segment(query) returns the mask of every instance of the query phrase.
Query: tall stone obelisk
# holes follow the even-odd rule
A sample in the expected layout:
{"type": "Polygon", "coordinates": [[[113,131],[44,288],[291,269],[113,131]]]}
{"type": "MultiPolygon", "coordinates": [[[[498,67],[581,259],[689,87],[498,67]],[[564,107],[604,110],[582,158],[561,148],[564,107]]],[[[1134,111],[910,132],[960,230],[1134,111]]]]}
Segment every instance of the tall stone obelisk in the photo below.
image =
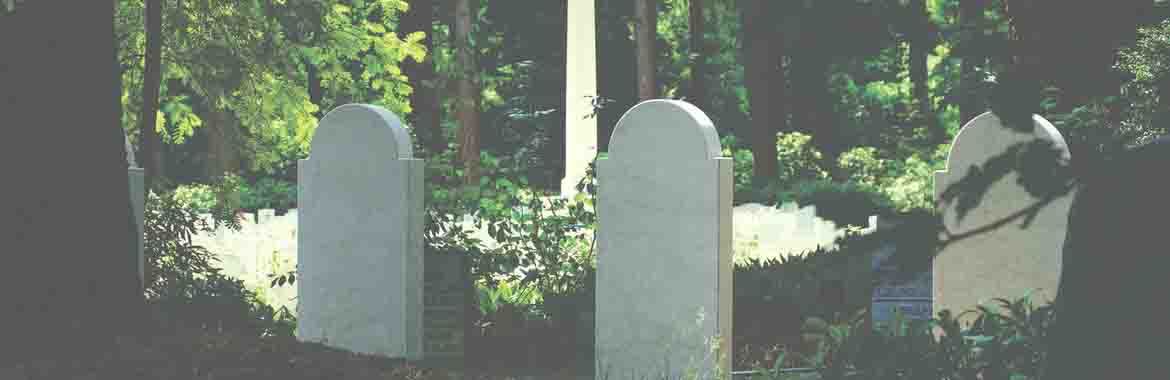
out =
{"type": "Polygon", "coordinates": [[[591,97],[597,96],[597,66],[596,43],[595,0],[567,0],[567,24],[565,138],[565,175],[561,183],[562,196],[571,196],[576,194],[576,186],[585,175],[588,166],[597,155],[597,118],[588,116],[593,112],[591,97]]]}

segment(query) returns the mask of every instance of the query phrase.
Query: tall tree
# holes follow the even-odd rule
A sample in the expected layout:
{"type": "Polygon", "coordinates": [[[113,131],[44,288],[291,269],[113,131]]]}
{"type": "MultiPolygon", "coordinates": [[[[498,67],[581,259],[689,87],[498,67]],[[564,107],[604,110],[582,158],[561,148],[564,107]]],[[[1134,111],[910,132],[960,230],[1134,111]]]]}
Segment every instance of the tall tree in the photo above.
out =
{"type": "Polygon", "coordinates": [[[928,56],[933,47],[933,30],[925,0],[911,0],[908,5],[908,14],[911,21],[911,25],[908,31],[908,39],[910,43],[909,66],[910,79],[913,85],[912,92],[917,108],[917,119],[925,122],[929,127],[932,142],[936,144],[945,143],[946,135],[946,127],[937,123],[933,117],[933,104],[928,82],[928,56]]]}
{"type": "Polygon", "coordinates": [[[784,123],[783,107],[773,106],[778,101],[783,102],[784,73],[778,64],[782,50],[774,47],[783,45],[783,39],[775,37],[775,30],[772,23],[767,22],[765,0],[740,1],[744,40],[743,47],[745,86],[747,88],[753,134],[751,140],[751,147],[753,158],[753,173],[756,180],[771,181],[778,176],[778,154],[776,142],[777,126],[784,123]]]}
{"type": "Polygon", "coordinates": [[[834,100],[828,86],[830,69],[835,58],[841,55],[846,48],[852,48],[833,34],[841,34],[827,21],[836,19],[838,10],[845,11],[850,10],[841,5],[847,2],[807,2],[795,6],[800,8],[799,34],[795,39],[795,48],[790,56],[790,73],[793,92],[801,95],[790,97],[793,126],[795,130],[809,134],[813,145],[822,153],[821,165],[830,171],[835,179],[842,179],[843,173],[838,167],[837,159],[849,146],[850,141],[843,132],[833,112],[834,100]]]}
{"type": "Polygon", "coordinates": [[[1,367],[23,359],[60,360],[79,355],[93,359],[111,346],[113,336],[135,326],[143,312],[127,173],[124,133],[120,121],[120,89],[114,32],[114,5],[112,1],[35,0],[18,3],[12,14],[0,13],[0,51],[13,54],[0,54],[0,126],[9,135],[0,140],[5,161],[22,163],[9,166],[9,175],[22,180],[6,187],[1,234],[4,254],[10,265],[0,265],[0,296],[7,302],[1,317],[11,328],[6,331],[1,367]],[[52,154],[52,159],[29,159],[52,154]]]}
{"type": "Polygon", "coordinates": [[[427,52],[426,56],[422,61],[406,60],[402,61],[402,69],[410,81],[413,91],[410,96],[412,124],[419,133],[424,145],[434,153],[443,152],[447,146],[441,126],[441,109],[435,86],[433,27],[435,9],[433,0],[412,1],[408,10],[402,17],[398,32],[400,39],[406,40],[409,33],[422,32],[426,34],[422,42],[427,52]]]}
{"type": "Polygon", "coordinates": [[[634,0],[636,22],[635,23],[635,38],[637,49],[638,95],[640,100],[649,100],[657,97],[656,67],[655,62],[657,34],[657,0],[634,0]]]}
{"type": "Polygon", "coordinates": [[[480,152],[479,142],[480,138],[479,101],[480,96],[477,81],[478,67],[475,58],[477,49],[473,46],[472,37],[472,20],[473,8],[470,0],[455,0],[455,6],[454,35],[457,60],[457,96],[456,115],[459,125],[458,135],[459,159],[464,168],[464,178],[468,184],[478,183],[480,152]]]}
{"type": "Polygon", "coordinates": [[[690,51],[692,80],[691,81],[691,103],[704,110],[707,106],[706,71],[706,59],[707,51],[704,37],[705,29],[704,0],[689,0],[690,51]]]}
{"type": "Polygon", "coordinates": [[[960,7],[959,16],[961,28],[960,33],[961,68],[959,105],[960,123],[965,123],[986,110],[987,106],[982,101],[977,89],[981,87],[982,77],[977,70],[986,63],[986,56],[983,33],[984,15],[987,0],[960,0],[960,7]]]}
{"type": "Polygon", "coordinates": [[[164,178],[165,173],[161,139],[156,129],[161,81],[162,16],[162,0],[145,0],[146,48],[144,56],[144,67],[142,97],[142,103],[139,129],[141,145],[142,166],[145,172],[145,180],[146,188],[151,188],[155,179],[164,178]]]}

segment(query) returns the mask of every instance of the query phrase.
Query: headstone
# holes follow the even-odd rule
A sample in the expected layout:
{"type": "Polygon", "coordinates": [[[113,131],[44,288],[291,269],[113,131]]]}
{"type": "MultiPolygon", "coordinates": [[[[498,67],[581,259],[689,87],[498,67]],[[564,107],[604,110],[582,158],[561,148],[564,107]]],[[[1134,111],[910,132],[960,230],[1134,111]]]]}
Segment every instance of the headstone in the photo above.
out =
{"type": "Polygon", "coordinates": [[[257,223],[262,225],[267,223],[271,221],[275,218],[275,209],[261,209],[257,211],[257,223]]]}
{"type": "Polygon", "coordinates": [[[807,236],[809,234],[813,233],[813,227],[816,217],[816,205],[810,205],[800,208],[796,213],[796,233],[807,236]]]}
{"type": "Polygon", "coordinates": [[[875,328],[881,328],[888,327],[895,319],[895,310],[901,312],[903,318],[912,321],[927,321],[933,317],[932,308],[933,299],[932,294],[931,272],[918,273],[909,279],[898,279],[896,266],[891,265],[889,260],[896,248],[894,244],[888,243],[883,245],[872,257],[872,274],[874,281],[871,303],[871,320],[875,328]]]}
{"type": "Polygon", "coordinates": [[[423,245],[423,161],[413,158],[410,136],[398,117],[383,108],[369,105],[349,104],[337,108],[327,114],[318,126],[311,144],[310,156],[298,164],[298,265],[298,338],[360,353],[396,358],[421,359],[423,352],[423,245]]]}
{"type": "MultiPolygon", "coordinates": [[[[1022,229],[1020,220],[959,241],[945,247],[933,261],[934,312],[948,309],[956,314],[972,309],[983,301],[999,297],[1013,299],[1024,296],[1033,291],[1033,301],[1041,304],[1054,298],[1061,269],[1061,248],[1065,238],[1072,193],[1054,201],[1041,210],[1030,226],[1022,229]]],[[[935,192],[947,231],[954,236],[981,228],[1039,202],[1018,183],[1019,173],[1010,173],[993,184],[977,206],[960,221],[957,214],[957,202],[943,203],[940,198],[946,189],[963,178],[974,165],[982,166],[990,159],[1000,155],[1014,145],[1042,140],[1050,142],[1061,151],[1063,160],[1069,159],[1067,144],[1057,130],[1046,120],[1039,116],[1033,116],[1034,129],[1031,133],[1015,131],[1005,126],[997,116],[989,112],[976,117],[960,130],[950,150],[946,170],[937,172],[935,178],[935,192]]]]}
{"type": "Polygon", "coordinates": [[[585,176],[588,166],[597,155],[597,119],[589,116],[594,112],[590,97],[597,96],[597,72],[595,0],[574,0],[568,2],[566,68],[565,173],[561,185],[561,195],[569,197],[577,193],[576,186],[585,176]]]}
{"type": "Polygon", "coordinates": [[[461,252],[450,253],[428,253],[425,257],[424,293],[425,297],[424,325],[425,345],[424,356],[429,360],[462,361],[465,357],[468,322],[468,307],[471,303],[470,297],[473,285],[468,266],[467,255],[461,252]]]}
{"type": "Polygon", "coordinates": [[[146,194],[144,169],[137,165],[133,149],[129,141],[128,136],[124,135],[125,149],[128,167],[127,169],[130,193],[130,198],[133,215],[137,229],[136,234],[137,260],[139,280],[142,284],[145,279],[144,234],[145,200],[146,194]]]}
{"type": "Polygon", "coordinates": [[[611,137],[609,158],[598,160],[599,208],[599,247],[596,280],[596,378],[676,378],[692,369],[703,375],[731,368],[732,298],[732,160],[722,157],[718,136],[710,119],[692,104],[671,100],[649,100],[636,105],[620,119],[611,137]],[[717,355],[712,348],[721,348],[717,355]]]}

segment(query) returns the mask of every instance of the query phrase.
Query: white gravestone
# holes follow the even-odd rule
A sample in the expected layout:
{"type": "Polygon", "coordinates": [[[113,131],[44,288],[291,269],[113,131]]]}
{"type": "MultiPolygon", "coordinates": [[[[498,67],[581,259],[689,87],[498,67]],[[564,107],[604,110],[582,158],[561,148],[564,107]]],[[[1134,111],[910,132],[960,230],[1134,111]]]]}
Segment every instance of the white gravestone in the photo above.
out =
{"type": "Polygon", "coordinates": [[[567,45],[566,67],[565,158],[565,175],[562,180],[561,189],[562,196],[571,197],[577,193],[576,186],[584,178],[588,166],[597,155],[597,122],[595,117],[589,117],[594,112],[590,97],[597,95],[597,64],[596,43],[595,0],[573,0],[567,2],[568,12],[566,41],[567,45]]]}
{"type": "Polygon", "coordinates": [[[612,135],[608,158],[598,160],[599,208],[599,247],[596,280],[596,366],[598,378],[676,378],[690,369],[706,373],[730,369],[732,318],[732,160],[722,157],[717,133],[710,119],[696,107],[678,100],[649,100],[636,105],[622,116],[612,135]],[[718,357],[711,347],[722,346],[718,357]]]}
{"type": "Polygon", "coordinates": [[[413,158],[410,136],[398,117],[379,106],[349,104],[337,108],[327,114],[318,126],[311,144],[310,157],[299,162],[298,173],[298,292],[298,338],[360,353],[416,360],[422,357],[423,306],[422,297],[423,160],[413,158]]]}
{"type": "MultiPolygon", "coordinates": [[[[999,297],[1014,299],[1035,291],[1033,300],[1039,304],[1052,300],[1056,293],[1061,267],[1061,252],[1067,229],[1067,220],[1073,194],[1054,200],[1043,209],[1029,227],[1021,228],[1022,218],[996,229],[955,242],[939,253],[933,264],[933,311],[948,309],[956,314],[973,308],[981,302],[999,297]]],[[[1013,172],[995,182],[976,207],[960,221],[957,217],[956,202],[944,204],[940,198],[947,187],[961,180],[974,165],[983,166],[988,159],[999,155],[1014,145],[1042,140],[1052,142],[1061,152],[1063,161],[1070,158],[1065,140],[1048,121],[1039,116],[1033,116],[1034,129],[1031,133],[1015,131],[1003,125],[998,117],[991,113],[984,113],[966,124],[957,135],[949,153],[946,171],[936,172],[935,192],[948,234],[961,234],[990,224],[1039,202],[1017,182],[1019,175],[1013,172]]]]}
{"type": "Polygon", "coordinates": [[[271,221],[275,218],[275,210],[271,209],[261,209],[257,211],[256,217],[257,223],[262,225],[267,223],[271,221]]]}
{"type": "Polygon", "coordinates": [[[129,141],[128,136],[124,136],[125,148],[128,167],[127,169],[130,193],[129,197],[132,207],[133,216],[136,224],[136,249],[138,272],[140,284],[145,285],[144,232],[145,234],[144,226],[145,198],[146,194],[145,189],[145,182],[144,169],[137,165],[133,149],[129,141]]]}

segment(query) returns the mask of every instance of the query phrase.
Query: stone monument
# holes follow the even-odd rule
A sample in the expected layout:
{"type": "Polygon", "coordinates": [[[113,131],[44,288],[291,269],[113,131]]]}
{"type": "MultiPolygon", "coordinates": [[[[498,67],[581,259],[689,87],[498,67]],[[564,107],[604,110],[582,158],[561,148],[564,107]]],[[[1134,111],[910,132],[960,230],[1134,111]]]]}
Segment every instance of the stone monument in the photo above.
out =
{"type": "Polygon", "coordinates": [[[334,109],[325,116],[315,131],[308,158],[299,161],[298,170],[298,319],[298,338],[360,353],[415,360],[423,358],[423,161],[413,158],[410,135],[398,117],[383,108],[371,105],[349,104],[334,109]]]}
{"type": "Polygon", "coordinates": [[[718,135],[710,119],[692,104],[672,100],[648,100],[634,106],[619,121],[612,135],[608,158],[598,160],[599,208],[599,245],[596,281],[596,378],[674,378],[691,371],[707,374],[731,369],[732,299],[732,159],[722,157],[718,135]]]}

